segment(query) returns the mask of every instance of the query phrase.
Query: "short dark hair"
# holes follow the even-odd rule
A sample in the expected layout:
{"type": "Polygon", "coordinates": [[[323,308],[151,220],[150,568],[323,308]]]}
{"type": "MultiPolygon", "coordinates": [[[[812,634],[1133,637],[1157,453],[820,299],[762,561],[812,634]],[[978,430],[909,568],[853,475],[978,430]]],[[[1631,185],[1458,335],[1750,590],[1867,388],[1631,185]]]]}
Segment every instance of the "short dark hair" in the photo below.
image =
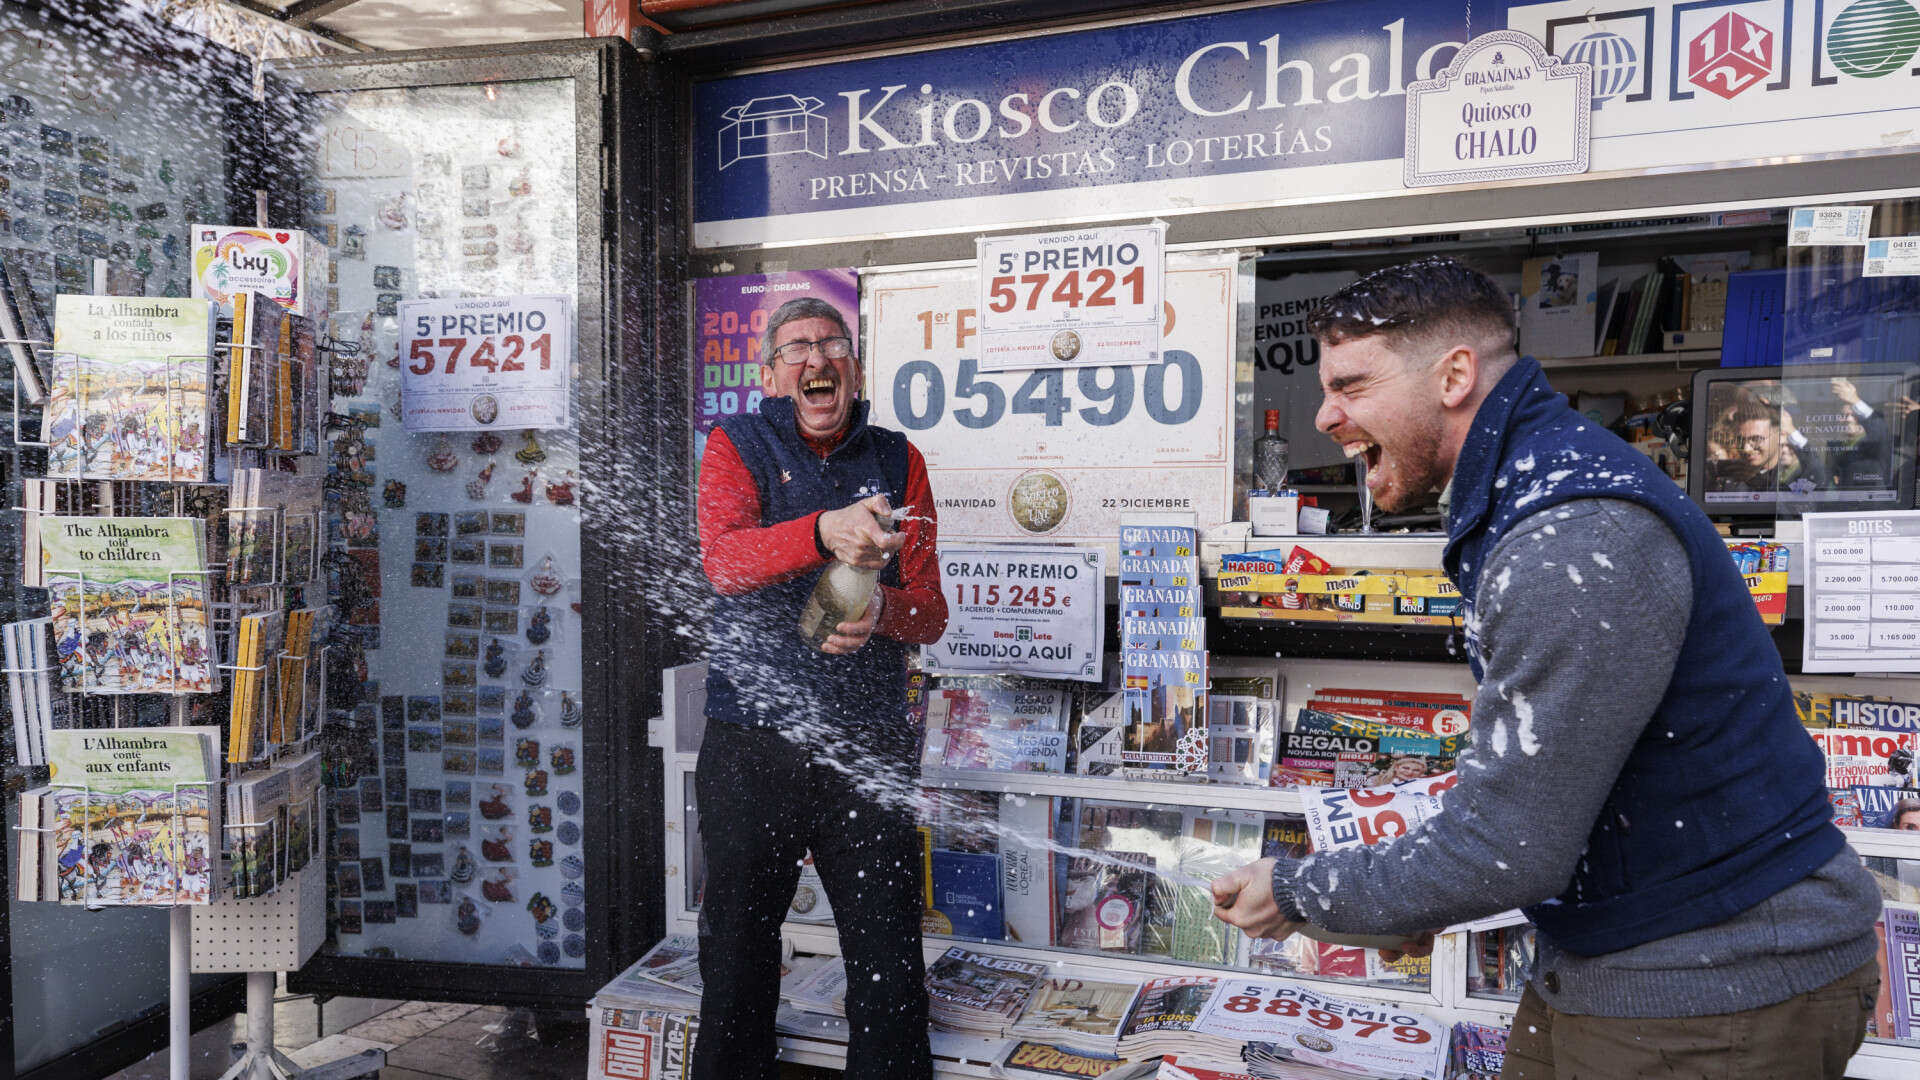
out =
{"type": "Polygon", "coordinates": [[[789,322],[811,318],[827,318],[839,326],[842,336],[853,337],[844,317],[837,307],[816,297],[802,297],[785,302],[770,316],[761,341],[761,363],[768,366],[773,363],[773,343],[778,328],[789,322]]]}
{"type": "Polygon", "coordinates": [[[1335,292],[1308,318],[1307,329],[1323,347],[1377,335],[1387,336],[1390,346],[1417,340],[1423,343],[1437,335],[1467,335],[1496,338],[1509,348],[1514,342],[1515,326],[1512,303],[1508,293],[1486,275],[1449,257],[1430,257],[1377,270],[1335,292]]]}

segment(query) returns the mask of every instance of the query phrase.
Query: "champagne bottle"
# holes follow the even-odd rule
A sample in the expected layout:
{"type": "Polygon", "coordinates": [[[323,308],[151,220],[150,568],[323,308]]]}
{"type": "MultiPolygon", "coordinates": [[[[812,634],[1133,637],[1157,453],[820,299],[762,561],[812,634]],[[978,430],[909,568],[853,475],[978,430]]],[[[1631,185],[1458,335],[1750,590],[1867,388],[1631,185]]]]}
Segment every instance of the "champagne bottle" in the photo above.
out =
{"type": "MultiPolygon", "coordinates": [[[[820,577],[802,610],[797,626],[798,634],[818,651],[841,622],[857,620],[864,615],[876,589],[879,570],[858,568],[836,559],[820,577]]],[[[891,532],[898,521],[907,515],[911,508],[905,507],[874,516],[882,529],[891,532]]]]}

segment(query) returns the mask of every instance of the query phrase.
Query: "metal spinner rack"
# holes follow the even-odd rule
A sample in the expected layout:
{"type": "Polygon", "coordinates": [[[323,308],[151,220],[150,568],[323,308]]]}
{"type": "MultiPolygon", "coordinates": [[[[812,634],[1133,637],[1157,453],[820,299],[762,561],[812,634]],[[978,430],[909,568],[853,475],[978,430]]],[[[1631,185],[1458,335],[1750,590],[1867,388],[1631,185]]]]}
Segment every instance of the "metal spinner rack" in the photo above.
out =
{"type": "MultiPolygon", "coordinates": [[[[170,905],[169,1014],[169,1072],[172,1080],[188,1080],[192,973],[247,973],[248,1051],[221,1080],[344,1080],[377,1071],[384,1065],[384,1051],[373,1050],[302,1071],[272,1046],[275,972],[298,968],[317,950],[325,935],[326,865],[317,854],[266,896],[170,905]]],[[[270,581],[230,585],[223,601],[214,588],[228,566],[169,573],[165,632],[174,644],[166,685],[173,725],[186,721],[186,694],[215,690],[214,670],[239,671],[232,661],[240,623],[247,615],[279,608],[285,586],[307,584],[318,576],[318,553],[324,541],[319,513],[289,515],[280,507],[229,507],[226,515],[271,510],[276,546],[270,581]],[[209,676],[202,686],[183,686],[179,652],[181,619],[175,578],[201,578],[209,676]],[[286,566],[285,526],[294,515],[312,521],[312,560],[304,567],[286,566]]],[[[86,387],[80,354],[64,351],[48,355],[73,358],[73,473],[51,477],[76,493],[71,505],[79,507],[78,485],[89,482],[117,483],[126,478],[87,476],[85,439],[86,387]]],[[[303,662],[296,717],[312,716],[326,699],[326,649],[309,646],[300,654],[282,649],[249,672],[283,667],[290,659],[303,662]],[[307,673],[315,660],[321,664],[317,691],[307,673]]],[[[184,434],[176,407],[165,426],[166,476],[151,481],[172,484],[175,517],[184,515],[183,489],[188,486],[228,486],[181,478],[178,465],[184,434]]],[[[85,683],[93,660],[84,633],[79,644],[81,686],[64,692],[79,696],[107,696],[114,704],[111,730],[120,729],[128,719],[121,707],[127,695],[85,683]]],[[[186,393],[181,369],[188,364],[213,364],[217,353],[166,355],[165,387],[169,404],[186,393]]],[[[54,441],[23,438],[19,384],[15,380],[12,407],[14,445],[57,452],[54,441]]],[[[85,626],[86,576],[85,571],[48,567],[47,573],[76,583],[79,624],[85,626]]],[[[309,730],[283,744],[269,741],[265,763],[282,754],[307,750],[318,730],[309,730]]],[[[302,452],[251,441],[229,446],[237,461],[244,452],[264,458],[302,452]]],[[[278,379],[268,378],[264,388],[270,418],[282,415],[278,379]]],[[[232,822],[224,825],[224,833],[266,829],[277,838],[276,822],[232,822]]],[[[37,676],[61,668],[57,652],[45,668],[7,668],[8,674],[37,676]]],[[[222,874],[218,841],[209,837],[209,874],[222,874]]],[[[316,792],[312,829],[324,832],[323,794],[316,792]]],[[[316,340],[316,368],[328,362],[332,341],[316,340]]],[[[51,348],[51,341],[0,338],[0,343],[51,348]]],[[[54,784],[49,787],[81,789],[83,805],[91,806],[92,791],[84,784],[54,784]]],[[[218,408],[210,375],[204,385],[208,415],[218,408]]],[[[231,355],[262,347],[231,343],[218,347],[231,355]]],[[[203,787],[210,803],[221,784],[210,781],[176,788],[187,786],[203,787]]],[[[278,691],[268,709],[275,715],[286,691],[278,691]]],[[[177,859],[172,898],[181,896],[177,859]]],[[[95,270],[96,292],[105,270],[98,261],[95,270]]],[[[310,417],[319,444],[321,417],[310,417]]],[[[90,835],[82,835],[82,852],[91,848],[90,835]]],[[[52,404],[52,384],[41,409],[52,404]]],[[[52,833],[52,826],[21,831],[52,833]]],[[[96,515],[108,521],[120,513],[96,515]]]]}

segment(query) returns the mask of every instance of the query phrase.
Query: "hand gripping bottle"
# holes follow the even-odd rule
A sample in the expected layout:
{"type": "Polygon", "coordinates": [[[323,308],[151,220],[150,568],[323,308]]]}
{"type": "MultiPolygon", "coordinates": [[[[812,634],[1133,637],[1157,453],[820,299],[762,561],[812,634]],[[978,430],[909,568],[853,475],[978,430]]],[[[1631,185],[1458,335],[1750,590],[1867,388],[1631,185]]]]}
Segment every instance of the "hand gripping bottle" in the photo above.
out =
{"type": "MultiPolygon", "coordinates": [[[[875,591],[879,570],[858,568],[836,559],[819,578],[801,613],[797,625],[799,635],[818,651],[841,622],[858,620],[865,613],[875,591]]],[[[899,521],[909,515],[910,506],[874,515],[883,531],[891,532],[899,521]]]]}

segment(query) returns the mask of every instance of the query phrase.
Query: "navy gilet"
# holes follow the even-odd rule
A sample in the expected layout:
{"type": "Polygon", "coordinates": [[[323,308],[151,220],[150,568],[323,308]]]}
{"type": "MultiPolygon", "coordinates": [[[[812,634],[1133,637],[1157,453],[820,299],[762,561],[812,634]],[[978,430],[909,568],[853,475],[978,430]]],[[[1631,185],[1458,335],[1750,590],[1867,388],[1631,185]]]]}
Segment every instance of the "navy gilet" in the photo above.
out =
{"type": "MultiPolygon", "coordinates": [[[[1801,880],[1843,850],[1845,837],[1832,823],[1821,754],[1798,721],[1778,654],[1722,538],[1680,487],[1631,446],[1572,410],[1531,358],[1523,358],[1502,378],[1479,409],[1454,470],[1444,566],[1471,610],[1480,573],[1499,541],[1517,522],[1569,500],[1599,497],[1627,500],[1657,513],[1687,551],[1693,606],[1671,682],[1610,790],[1570,883],[1558,897],[1525,909],[1530,919],[1562,948],[1584,956],[1605,954],[1724,921],[1801,880]]],[[[1569,633],[1604,634],[1569,614],[1569,633]]],[[[1537,792],[1543,814],[1552,812],[1554,792],[1537,792]]],[[[1476,640],[1469,653],[1476,677],[1482,676],[1476,640]]]]}
{"type": "MultiPolygon", "coordinates": [[[[853,655],[830,655],[815,650],[798,636],[797,621],[825,566],[818,570],[741,595],[717,597],[711,617],[707,711],[710,719],[737,724],[780,727],[825,726],[839,731],[882,730],[905,722],[905,650],[901,643],[877,634],[853,655]]],[[[820,511],[839,509],[877,492],[886,494],[892,506],[903,506],[909,456],[905,435],[867,425],[868,402],[855,402],[846,437],[823,458],[798,434],[793,401],[782,397],[763,400],[759,413],[727,417],[719,423],[757,484],[762,528],[820,511]]],[[[898,560],[889,560],[880,583],[898,587],[898,560]]]]}

